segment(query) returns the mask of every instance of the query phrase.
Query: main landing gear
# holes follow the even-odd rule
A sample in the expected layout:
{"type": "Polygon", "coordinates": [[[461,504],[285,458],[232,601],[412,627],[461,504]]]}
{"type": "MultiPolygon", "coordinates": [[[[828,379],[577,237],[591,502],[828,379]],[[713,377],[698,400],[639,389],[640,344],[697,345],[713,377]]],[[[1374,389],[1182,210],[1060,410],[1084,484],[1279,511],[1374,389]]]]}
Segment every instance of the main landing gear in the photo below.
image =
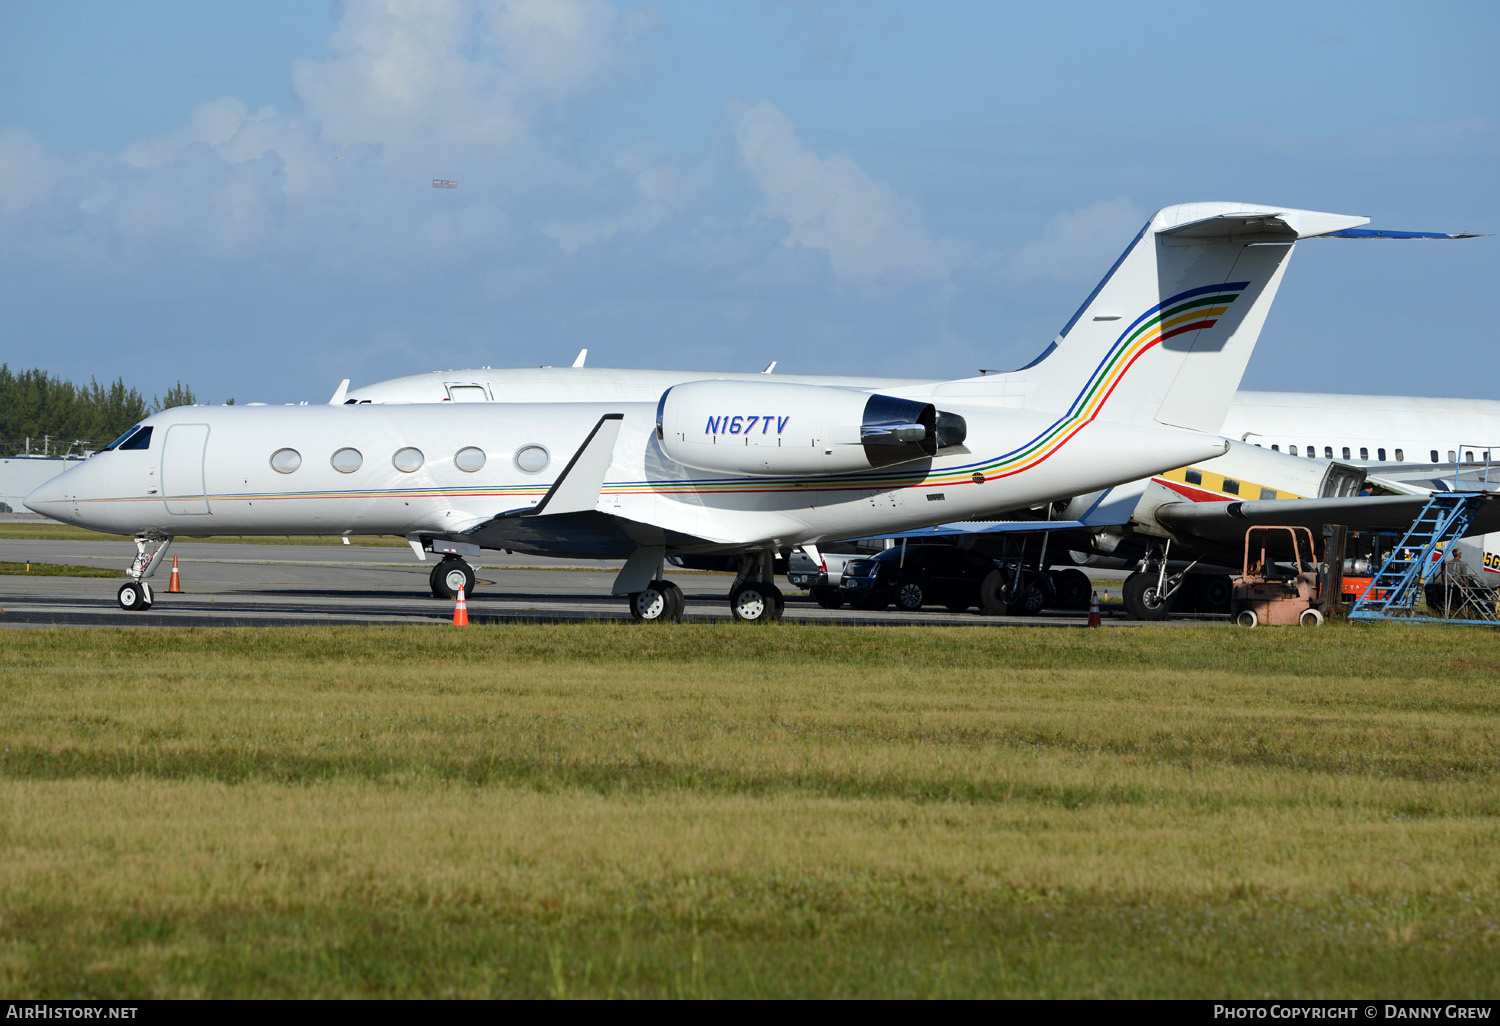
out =
{"type": "Polygon", "coordinates": [[[154,532],[145,532],[134,536],[137,553],[125,573],[132,579],[118,589],[117,600],[122,609],[130,611],[143,611],[150,608],[154,601],[153,591],[145,580],[155,573],[172,541],[172,536],[154,532]]]}
{"type": "Polygon", "coordinates": [[[737,622],[763,623],[781,619],[785,609],[785,598],[773,582],[773,553],[765,552],[742,554],[735,583],[728,595],[731,614],[737,622]]]}
{"type": "Polygon", "coordinates": [[[671,581],[655,579],[642,591],[627,595],[632,618],[637,622],[681,622],[685,607],[685,597],[680,587],[671,581]]]}
{"type": "Polygon", "coordinates": [[[466,598],[472,596],[476,582],[476,574],[472,567],[463,559],[455,556],[446,556],[430,571],[429,582],[432,593],[435,597],[450,600],[456,599],[461,588],[465,592],[466,598]]]}

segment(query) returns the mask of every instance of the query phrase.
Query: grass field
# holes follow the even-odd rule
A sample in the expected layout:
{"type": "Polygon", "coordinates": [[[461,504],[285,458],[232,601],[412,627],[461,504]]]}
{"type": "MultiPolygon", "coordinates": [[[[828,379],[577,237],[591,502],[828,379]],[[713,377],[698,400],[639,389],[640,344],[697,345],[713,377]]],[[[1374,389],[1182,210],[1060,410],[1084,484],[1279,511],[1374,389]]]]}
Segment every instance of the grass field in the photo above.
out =
{"type": "Polygon", "coordinates": [[[468,629],[26,630],[1,635],[0,991],[15,997],[110,996],[1495,996],[1500,962],[1500,640],[1493,631],[1408,627],[1265,631],[1196,626],[1123,630],[678,626],[579,624],[468,629]]]}
{"type": "Polygon", "coordinates": [[[38,562],[21,562],[0,560],[0,575],[70,576],[75,577],[118,578],[126,576],[124,571],[73,565],[38,562]]]}

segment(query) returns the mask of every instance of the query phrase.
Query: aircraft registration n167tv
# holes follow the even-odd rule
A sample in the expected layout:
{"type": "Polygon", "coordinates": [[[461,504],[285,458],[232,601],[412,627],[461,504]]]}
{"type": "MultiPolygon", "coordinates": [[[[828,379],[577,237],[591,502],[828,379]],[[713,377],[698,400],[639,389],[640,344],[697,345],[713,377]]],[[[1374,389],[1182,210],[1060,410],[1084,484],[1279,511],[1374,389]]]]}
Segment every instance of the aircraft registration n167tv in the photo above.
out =
{"type": "Polygon", "coordinates": [[[660,575],[668,554],[733,554],[741,569],[728,600],[736,620],[775,619],[782,605],[770,573],[775,551],[825,539],[889,533],[1038,505],[1212,459],[1227,447],[1218,433],[1297,239],[1357,230],[1368,218],[1240,203],[1191,203],[1158,211],[1040,359],[1018,373],[876,390],[775,381],[698,381],[672,385],[654,402],[190,407],[159,413],[25,499],[31,510],[87,528],[135,535],[138,551],[118,598],[125,608],[144,608],[153,600],[148,583],[174,535],[383,533],[405,535],[417,552],[446,556],[432,572],[434,592],[474,583],[467,562],[488,548],[561,556],[627,559],[613,587],[640,620],[680,618],[683,593],[660,575]]]}

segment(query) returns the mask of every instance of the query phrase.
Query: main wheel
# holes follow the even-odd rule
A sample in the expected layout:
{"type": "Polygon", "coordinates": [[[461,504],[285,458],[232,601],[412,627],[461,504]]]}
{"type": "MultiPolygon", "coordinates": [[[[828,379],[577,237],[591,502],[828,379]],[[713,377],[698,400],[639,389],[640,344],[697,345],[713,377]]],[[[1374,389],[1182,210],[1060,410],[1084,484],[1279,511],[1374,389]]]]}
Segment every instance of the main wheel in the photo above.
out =
{"type": "Polygon", "coordinates": [[[1204,612],[1215,613],[1225,613],[1229,611],[1233,588],[1232,579],[1227,575],[1207,576],[1203,583],[1202,599],[1204,612]]]}
{"type": "Polygon", "coordinates": [[[826,609],[837,609],[842,606],[843,600],[838,588],[827,585],[814,586],[811,591],[811,595],[818,605],[826,609]]]}
{"type": "Polygon", "coordinates": [[[1318,610],[1314,608],[1309,608],[1301,613],[1299,617],[1299,624],[1304,627],[1316,627],[1321,625],[1324,621],[1323,614],[1318,610]]]}
{"type": "Polygon", "coordinates": [[[671,582],[658,580],[652,582],[643,590],[628,596],[630,612],[635,622],[675,622],[681,619],[684,602],[680,588],[671,582]]]}
{"type": "Polygon", "coordinates": [[[1144,620],[1161,620],[1166,618],[1171,606],[1171,599],[1161,599],[1157,590],[1158,574],[1137,571],[1126,578],[1122,591],[1127,614],[1132,618],[1144,620]]]}
{"type": "Polygon", "coordinates": [[[148,608],[149,604],[144,586],[139,582],[132,582],[121,585],[117,593],[117,600],[122,609],[133,611],[139,611],[148,608]]]}
{"type": "Polygon", "coordinates": [[[1079,610],[1088,610],[1092,593],[1092,583],[1085,573],[1077,569],[1070,568],[1058,572],[1053,575],[1057,607],[1062,609],[1079,610]]]}
{"type": "Polygon", "coordinates": [[[1013,615],[1035,616],[1045,607],[1047,595],[1045,587],[1038,581],[1034,579],[1022,585],[1018,594],[1012,598],[1010,608],[1013,615]]]}
{"type": "Polygon", "coordinates": [[[456,598],[460,589],[464,590],[466,597],[472,597],[476,581],[476,577],[472,568],[464,560],[456,558],[445,558],[431,571],[429,579],[433,594],[437,597],[451,600],[456,598]]]}
{"type": "Polygon", "coordinates": [[[913,581],[907,581],[897,587],[895,597],[895,604],[898,609],[905,612],[919,611],[925,600],[925,593],[920,583],[913,581]]]}
{"type": "Polygon", "coordinates": [[[1244,609],[1237,614],[1234,621],[1237,625],[1248,628],[1254,628],[1258,625],[1259,621],[1257,614],[1252,609],[1244,609]]]}
{"type": "Polygon", "coordinates": [[[736,621],[752,623],[764,623],[780,618],[784,605],[784,598],[775,586],[756,582],[745,582],[733,588],[729,601],[731,613],[736,621]]]}
{"type": "Polygon", "coordinates": [[[660,584],[665,589],[672,604],[671,618],[672,622],[678,622],[682,620],[685,609],[685,596],[681,588],[673,582],[663,579],[660,584]]]}
{"type": "Polygon", "coordinates": [[[985,576],[980,587],[980,607],[983,613],[994,615],[1007,615],[1010,611],[1010,605],[1008,601],[1008,576],[1006,572],[997,568],[985,576]]]}

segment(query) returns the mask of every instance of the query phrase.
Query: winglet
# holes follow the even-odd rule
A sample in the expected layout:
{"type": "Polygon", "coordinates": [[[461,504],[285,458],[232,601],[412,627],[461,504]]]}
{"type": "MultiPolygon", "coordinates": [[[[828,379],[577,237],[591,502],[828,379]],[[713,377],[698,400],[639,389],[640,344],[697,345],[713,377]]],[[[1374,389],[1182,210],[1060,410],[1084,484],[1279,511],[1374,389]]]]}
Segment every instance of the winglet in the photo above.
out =
{"type": "Polygon", "coordinates": [[[584,367],[588,351],[588,348],[582,348],[571,366],[574,368],[579,368],[584,367]]]}
{"type": "Polygon", "coordinates": [[[346,378],[342,380],[335,392],[329,401],[329,405],[343,405],[351,380],[346,378]]]}
{"type": "Polygon", "coordinates": [[[502,516],[536,516],[595,511],[604,480],[612,461],[614,447],[623,424],[623,414],[614,413],[603,415],[539,503],[531,508],[506,512],[502,516]]]}

